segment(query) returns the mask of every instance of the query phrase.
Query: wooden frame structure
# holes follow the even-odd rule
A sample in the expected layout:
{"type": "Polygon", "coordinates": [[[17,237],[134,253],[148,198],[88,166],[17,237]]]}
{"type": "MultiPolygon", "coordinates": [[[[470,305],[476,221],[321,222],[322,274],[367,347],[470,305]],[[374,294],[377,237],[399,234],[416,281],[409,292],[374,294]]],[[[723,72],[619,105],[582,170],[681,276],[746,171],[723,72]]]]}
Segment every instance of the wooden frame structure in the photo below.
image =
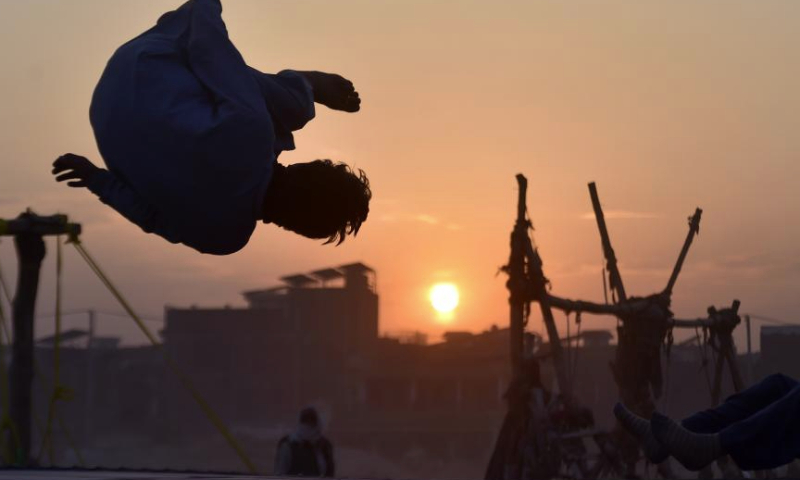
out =
{"type": "Polygon", "coordinates": [[[35,309],[41,266],[46,254],[44,237],[65,235],[75,239],[81,232],[81,224],[70,223],[66,215],[39,216],[29,210],[10,220],[0,219],[0,236],[9,236],[13,237],[19,263],[17,285],[12,307],[13,338],[10,369],[9,367],[10,397],[9,416],[16,429],[16,438],[7,439],[16,446],[15,457],[20,466],[25,467],[31,464],[32,385],[34,374],[34,329],[35,309]]]}
{"type": "MultiPolygon", "coordinates": [[[[511,235],[511,251],[507,267],[510,313],[510,350],[513,378],[524,376],[523,339],[531,302],[538,302],[550,346],[550,351],[561,396],[568,409],[577,406],[567,374],[562,343],[553,315],[553,309],[580,314],[612,315],[619,320],[618,343],[612,369],[621,400],[639,415],[649,417],[655,409],[655,401],[662,393],[661,347],[671,345],[673,328],[695,328],[707,331],[707,341],[717,353],[711,404],[717,404],[720,399],[724,365],[728,364],[735,392],[744,387],[736,360],[736,353],[732,333],[741,320],[738,314],[740,301],[734,300],[728,308],[709,307],[707,317],[694,319],[676,319],[670,309],[671,295],[694,238],[699,232],[702,210],[697,208],[689,220],[689,231],[664,291],[644,297],[628,297],[617,263],[595,183],[589,183],[589,191],[606,262],[605,268],[613,301],[605,304],[564,298],[551,294],[548,290],[549,281],[544,274],[542,260],[530,237],[531,223],[528,217],[526,204],[527,180],[520,173],[517,177],[519,189],[516,223],[511,235]]],[[[501,432],[494,455],[486,476],[487,480],[525,479],[523,464],[530,464],[525,447],[502,438],[507,433],[501,432]],[[507,459],[504,467],[500,467],[496,459],[501,457],[507,459]],[[513,450],[501,453],[500,448],[513,450]]],[[[632,475],[640,458],[638,443],[619,427],[615,434],[618,457],[626,466],[626,475],[632,475]]],[[[662,464],[661,474],[671,476],[669,464],[662,464]]],[[[527,422],[531,416],[515,415],[527,422]]]]}

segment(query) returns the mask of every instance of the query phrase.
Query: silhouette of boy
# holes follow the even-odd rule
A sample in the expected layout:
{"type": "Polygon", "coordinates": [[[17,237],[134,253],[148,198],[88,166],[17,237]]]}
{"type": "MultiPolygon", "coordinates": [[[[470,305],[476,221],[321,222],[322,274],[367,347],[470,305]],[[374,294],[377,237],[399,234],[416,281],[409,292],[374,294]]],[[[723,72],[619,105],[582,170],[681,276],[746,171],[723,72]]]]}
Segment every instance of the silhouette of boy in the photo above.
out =
{"type": "Polygon", "coordinates": [[[154,233],[173,243],[182,243],[203,253],[225,255],[245,247],[258,221],[273,224],[307,237],[341,243],[347,234],[356,234],[368,215],[371,194],[365,173],[354,171],[344,164],[323,160],[284,166],[275,161],[282,151],[294,149],[293,134],[315,116],[314,102],[345,112],[358,112],[361,101],[351,82],[336,74],[286,70],[272,76],[249,67],[228,37],[219,0],[190,0],[176,10],[163,15],[154,27],[120,47],[112,56],[96,88],[89,113],[99,150],[109,170],[98,168],[86,158],[72,154],[61,156],[52,164],[56,180],[72,187],[85,187],[147,233],[154,233]]]}

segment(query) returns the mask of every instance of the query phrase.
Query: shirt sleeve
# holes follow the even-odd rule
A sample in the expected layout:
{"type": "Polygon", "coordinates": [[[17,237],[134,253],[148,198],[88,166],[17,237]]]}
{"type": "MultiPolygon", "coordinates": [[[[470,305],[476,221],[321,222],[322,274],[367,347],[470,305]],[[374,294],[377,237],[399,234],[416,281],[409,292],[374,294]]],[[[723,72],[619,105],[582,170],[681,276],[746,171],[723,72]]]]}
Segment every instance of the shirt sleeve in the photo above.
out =
{"type": "Polygon", "coordinates": [[[112,173],[106,170],[96,173],[89,183],[88,189],[97,195],[102,202],[110,206],[124,217],[138,226],[147,233],[155,233],[173,243],[180,243],[181,239],[177,232],[160,216],[158,212],[145,201],[131,188],[112,173]]]}

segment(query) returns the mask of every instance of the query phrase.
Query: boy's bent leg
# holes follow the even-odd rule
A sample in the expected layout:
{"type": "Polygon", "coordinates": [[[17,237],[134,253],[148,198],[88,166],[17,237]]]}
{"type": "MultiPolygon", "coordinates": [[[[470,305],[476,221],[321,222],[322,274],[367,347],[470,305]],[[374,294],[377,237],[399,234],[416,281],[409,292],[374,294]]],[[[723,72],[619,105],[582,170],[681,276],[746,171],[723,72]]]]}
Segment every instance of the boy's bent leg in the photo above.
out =
{"type": "Polygon", "coordinates": [[[266,111],[259,88],[242,56],[230,40],[222,15],[222,6],[220,0],[192,0],[186,4],[190,7],[187,52],[193,72],[219,101],[236,105],[234,108],[244,108],[249,110],[266,111]]]}
{"type": "Polygon", "coordinates": [[[699,412],[683,420],[680,424],[688,430],[695,433],[717,433],[734,424],[744,420],[766,408],[773,403],[780,400],[797,386],[798,382],[782,374],[775,374],[767,377],[760,382],[740,392],[729,397],[721,404],[713,408],[699,412]]]}
{"type": "Polygon", "coordinates": [[[775,468],[790,462],[800,455],[800,384],[782,397],[757,413],[720,431],[720,438],[723,448],[743,470],[758,470],[775,468]]]}

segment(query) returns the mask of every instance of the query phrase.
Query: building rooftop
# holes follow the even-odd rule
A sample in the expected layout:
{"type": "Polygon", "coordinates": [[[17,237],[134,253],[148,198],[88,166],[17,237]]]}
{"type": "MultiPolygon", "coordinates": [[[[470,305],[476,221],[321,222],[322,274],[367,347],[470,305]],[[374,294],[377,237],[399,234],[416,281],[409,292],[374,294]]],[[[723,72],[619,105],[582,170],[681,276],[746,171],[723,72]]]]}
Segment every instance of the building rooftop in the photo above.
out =
{"type": "Polygon", "coordinates": [[[800,335],[800,325],[794,325],[790,326],[761,326],[761,335],[800,335]]]}
{"type": "Polygon", "coordinates": [[[311,276],[304,274],[296,274],[292,275],[286,276],[280,278],[280,280],[291,287],[300,288],[313,284],[317,283],[319,281],[317,279],[311,276]]]}
{"type": "Polygon", "coordinates": [[[341,278],[345,275],[341,271],[334,268],[327,268],[325,269],[318,270],[311,272],[311,275],[323,281],[323,282],[335,279],[341,278]]]}

